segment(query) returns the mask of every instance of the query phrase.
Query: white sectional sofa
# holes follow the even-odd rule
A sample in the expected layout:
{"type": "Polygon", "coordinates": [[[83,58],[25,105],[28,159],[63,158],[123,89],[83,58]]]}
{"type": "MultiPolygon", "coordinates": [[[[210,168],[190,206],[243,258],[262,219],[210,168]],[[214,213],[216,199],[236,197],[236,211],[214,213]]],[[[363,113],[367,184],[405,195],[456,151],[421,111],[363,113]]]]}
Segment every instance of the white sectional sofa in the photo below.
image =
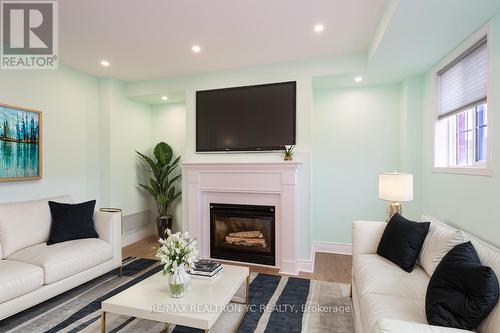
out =
{"type": "MultiPolygon", "coordinates": [[[[386,225],[386,222],[360,221],[354,221],[352,230],[353,244],[352,293],[354,310],[356,333],[406,332],[435,333],[470,332],[462,330],[427,325],[425,308],[425,299],[427,287],[430,279],[429,273],[417,263],[412,273],[407,273],[395,264],[376,254],[378,245],[386,225]]],[[[490,266],[500,279],[500,250],[470,235],[463,233],[463,237],[466,241],[470,240],[477,251],[483,265],[490,266]]],[[[500,333],[500,305],[497,304],[494,309],[478,328],[478,332],[485,333],[500,333]]],[[[433,218],[423,216],[421,221],[431,221],[431,231],[442,234],[457,232],[457,230],[433,218]]],[[[427,250],[421,253],[420,260],[428,262],[437,253],[427,250]]],[[[436,246],[429,245],[427,249],[435,249],[436,246]]],[[[424,248],[428,245],[424,241],[424,248]]]]}
{"type": "Polygon", "coordinates": [[[48,200],[72,204],[72,197],[65,196],[33,201],[4,204],[0,204],[0,320],[37,304],[121,266],[122,262],[121,247],[121,213],[107,213],[96,211],[94,215],[94,222],[99,238],[74,240],[47,246],[51,223],[51,215],[48,200]]]}

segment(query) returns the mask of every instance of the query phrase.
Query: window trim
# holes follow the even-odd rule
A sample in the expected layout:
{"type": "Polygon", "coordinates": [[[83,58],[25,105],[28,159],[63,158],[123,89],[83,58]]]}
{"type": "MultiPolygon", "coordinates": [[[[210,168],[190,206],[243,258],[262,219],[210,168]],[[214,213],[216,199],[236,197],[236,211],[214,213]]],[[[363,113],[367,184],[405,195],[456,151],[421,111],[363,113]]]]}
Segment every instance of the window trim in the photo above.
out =
{"type": "MultiPolygon", "coordinates": [[[[450,166],[448,161],[448,166],[437,166],[436,152],[437,148],[436,140],[437,134],[437,124],[439,120],[439,72],[458,58],[485,36],[488,38],[487,47],[488,56],[487,73],[487,96],[492,96],[493,91],[492,86],[492,77],[493,41],[491,30],[491,23],[489,22],[477,31],[459,46],[451,52],[436,65],[432,71],[433,96],[433,107],[432,124],[433,128],[432,141],[433,148],[432,165],[432,172],[437,173],[443,173],[486,176],[493,176],[493,160],[492,153],[494,149],[493,146],[494,124],[492,112],[489,110],[494,110],[496,103],[491,98],[487,98],[488,120],[487,157],[487,161],[471,166],[450,166]]],[[[450,143],[448,140],[447,144],[449,148],[450,143]]]]}
{"type": "Polygon", "coordinates": [[[457,174],[469,175],[486,176],[493,176],[493,171],[491,168],[487,167],[486,168],[480,167],[469,166],[457,167],[438,167],[434,166],[432,169],[433,174],[434,173],[457,174]]]}
{"type": "MultiPolygon", "coordinates": [[[[479,154],[478,147],[479,137],[478,137],[481,129],[486,130],[486,138],[487,136],[489,131],[488,122],[489,124],[488,117],[488,111],[487,102],[486,104],[486,108],[483,112],[486,117],[486,124],[480,125],[478,125],[478,116],[479,112],[477,108],[479,107],[477,105],[474,109],[474,129],[473,127],[474,135],[475,148],[474,155],[474,160],[476,164],[481,163],[485,164],[489,157],[487,153],[486,155],[486,162],[479,160],[479,154]]],[[[488,148],[488,140],[486,143],[486,149],[488,153],[489,146],[488,148]]]]}

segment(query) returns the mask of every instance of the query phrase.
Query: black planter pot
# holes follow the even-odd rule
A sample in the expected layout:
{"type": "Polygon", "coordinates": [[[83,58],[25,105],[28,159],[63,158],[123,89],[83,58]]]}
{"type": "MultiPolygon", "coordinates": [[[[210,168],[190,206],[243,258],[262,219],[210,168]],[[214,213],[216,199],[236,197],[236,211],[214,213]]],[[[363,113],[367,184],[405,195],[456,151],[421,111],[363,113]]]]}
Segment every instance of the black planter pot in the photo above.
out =
{"type": "Polygon", "coordinates": [[[167,238],[166,233],[167,229],[168,229],[172,230],[173,224],[173,216],[169,215],[168,216],[156,217],[158,236],[161,238],[167,238]]]}

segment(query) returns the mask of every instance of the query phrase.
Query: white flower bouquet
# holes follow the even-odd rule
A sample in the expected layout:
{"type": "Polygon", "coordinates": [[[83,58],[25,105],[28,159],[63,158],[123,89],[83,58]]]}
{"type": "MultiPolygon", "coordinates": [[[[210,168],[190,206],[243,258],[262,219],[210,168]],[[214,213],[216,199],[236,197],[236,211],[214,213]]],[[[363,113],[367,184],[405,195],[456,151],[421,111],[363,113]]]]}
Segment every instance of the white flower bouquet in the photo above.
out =
{"type": "Polygon", "coordinates": [[[178,298],[183,296],[186,282],[188,281],[189,275],[187,272],[194,268],[195,264],[198,260],[198,252],[196,239],[192,239],[187,232],[183,233],[179,232],[172,234],[170,230],[167,230],[167,238],[165,239],[159,238],[160,246],[157,252],[156,257],[160,259],[163,266],[163,274],[168,276],[170,289],[172,297],[178,298]]]}

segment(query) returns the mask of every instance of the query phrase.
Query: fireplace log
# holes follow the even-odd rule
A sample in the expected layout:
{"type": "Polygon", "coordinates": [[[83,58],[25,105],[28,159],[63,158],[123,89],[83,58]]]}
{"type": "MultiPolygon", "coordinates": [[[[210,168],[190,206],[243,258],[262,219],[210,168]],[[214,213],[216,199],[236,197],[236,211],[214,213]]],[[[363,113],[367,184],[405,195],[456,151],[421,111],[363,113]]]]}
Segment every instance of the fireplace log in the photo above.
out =
{"type": "Polygon", "coordinates": [[[266,242],[264,238],[254,238],[240,237],[236,237],[226,236],[226,242],[230,244],[246,246],[259,247],[267,247],[266,242]]]}
{"type": "Polygon", "coordinates": [[[245,238],[264,238],[262,233],[259,231],[243,231],[241,232],[229,233],[228,237],[245,238]]]}

